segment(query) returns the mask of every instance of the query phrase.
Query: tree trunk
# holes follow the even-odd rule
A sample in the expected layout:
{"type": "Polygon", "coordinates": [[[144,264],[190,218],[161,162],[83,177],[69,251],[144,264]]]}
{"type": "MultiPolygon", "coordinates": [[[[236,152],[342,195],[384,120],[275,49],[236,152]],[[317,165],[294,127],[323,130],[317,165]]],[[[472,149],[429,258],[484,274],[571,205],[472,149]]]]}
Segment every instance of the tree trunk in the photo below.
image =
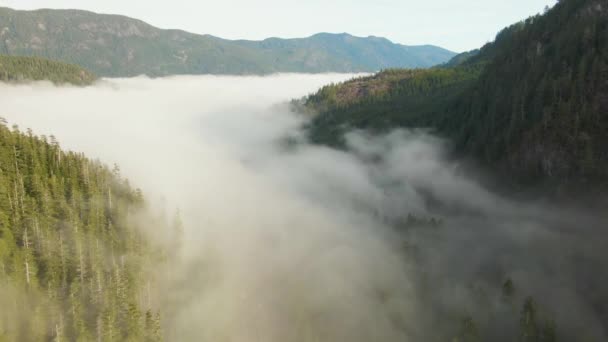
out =
{"type": "Polygon", "coordinates": [[[27,227],[24,232],[24,237],[25,257],[25,265],[26,281],[29,288],[30,285],[30,269],[28,260],[29,254],[29,245],[28,232],[27,227]]]}

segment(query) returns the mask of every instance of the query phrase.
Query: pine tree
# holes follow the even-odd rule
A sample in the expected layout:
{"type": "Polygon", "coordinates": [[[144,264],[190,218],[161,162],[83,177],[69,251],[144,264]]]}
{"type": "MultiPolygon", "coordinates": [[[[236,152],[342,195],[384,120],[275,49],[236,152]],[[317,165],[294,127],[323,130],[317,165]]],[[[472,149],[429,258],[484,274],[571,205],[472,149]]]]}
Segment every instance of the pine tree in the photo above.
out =
{"type": "Polygon", "coordinates": [[[127,181],[121,178],[118,168],[111,170],[102,164],[88,160],[81,154],[62,151],[54,136],[48,138],[36,137],[31,130],[21,133],[17,127],[7,128],[4,120],[0,120],[0,308],[0,338],[9,341],[141,341],[148,326],[156,337],[161,323],[152,318],[152,324],[143,318],[139,300],[146,284],[150,281],[142,270],[151,257],[145,238],[129,218],[135,211],[144,210],[144,199],[140,190],[132,189],[127,181]]]}
{"type": "Polygon", "coordinates": [[[521,334],[520,335],[520,342],[537,342],[539,339],[539,329],[537,321],[537,310],[535,300],[531,297],[526,297],[521,314],[520,323],[521,334]]]}

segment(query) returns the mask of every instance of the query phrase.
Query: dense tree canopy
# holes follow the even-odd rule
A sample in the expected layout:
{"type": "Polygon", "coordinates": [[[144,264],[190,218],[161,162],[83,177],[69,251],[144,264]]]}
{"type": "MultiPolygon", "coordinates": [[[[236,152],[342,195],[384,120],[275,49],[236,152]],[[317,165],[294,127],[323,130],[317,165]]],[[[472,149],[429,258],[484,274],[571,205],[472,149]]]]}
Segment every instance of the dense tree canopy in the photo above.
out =
{"type": "Polygon", "coordinates": [[[500,171],[513,182],[537,185],[543,183],[563,185],[607,183],[608,157],[604,148],[608,142],[608,82],[608,4],[599,0],[562,0],[544,15],[537,15],[501,31],[493,42],[476,51],[460,55],[445,66],[427,70],[388,70],[374,76],[327,87],[304,100],[307,107],[320,112],[311,125],[312,140],[339,145],[341,134],[352,128],[384,130],[400,127],[432,127],[455,142],[455,153],[474,156],[480,162],[500,171]]]}
{"type": "Polygon", "coordinates": [[[68,64],[35,57],[4,56],[0,55],[0,81],[7,82],[39,81],[43,80],[50,81],[56,84],[88,85],[92,83],[96,80],[96,76],[82,68],[75,65],[68,64]]]}
{"type": "Polygon", "coordinates": [[[62,151],[54,137],[35,137],[31,131],[22,134],[15,126],[11,131],[2,121],[0,130],[0,341],[159,341],[161,337],[159,313],[151,307],[145,291],[146,283],[145,265],[156,260],[142,233],[138,229],[133,215],[145,206],[141,191],[131,188],[128,182],[121,178],[117,168],[112,170],[77,153],[62,151]]]}

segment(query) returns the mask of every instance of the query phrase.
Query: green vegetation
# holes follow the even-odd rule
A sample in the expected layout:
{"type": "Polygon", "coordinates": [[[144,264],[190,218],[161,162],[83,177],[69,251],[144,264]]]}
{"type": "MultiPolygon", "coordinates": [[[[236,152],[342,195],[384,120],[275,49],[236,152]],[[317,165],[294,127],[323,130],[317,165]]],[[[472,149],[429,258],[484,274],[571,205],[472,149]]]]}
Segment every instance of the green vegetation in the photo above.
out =
{"type": "Polygon", "coordinates": [[[315,141],[339,145],[341,134],[352,128],[382,130],[398,127],[430,127],[455,141],[455,153],[475,157],[479,162],[501,172],[507,179],[520,184],[571,186],[604,183],[608,180],[608,156],[603,149],[608,143],[608,83],[608,9],[603,1],[596,0],[562,0],[544,15],[538,15],[509,27],[498,34],[495,42],[484,46],[480,51],[458,56],[446,66],[427,70],[405,71],[386,71],[370,78],[355,80],[336,86],[327,87],[304,101],[307,106],[320,112],[311,125],[311,135],[315,141]]]}
{"type": "Polygon", "coordinates": [[[462,53],[455,56],[449,61],[443,65],[442,66],[448,67],[452,67],[464,64],[470,60],[478,55],[480,51],[481,50],[478,49],[474,50],[462,53]]]}
{"type": "Polygon", "coordinates": [[[138,20],[120,16],[95,14],[90,12],[71,10],[53,10],[17,11],[0,7],[0,53],[10,55],[25,55],[38,56],[80,65],[102,76],[120,77],[141,75],[158,76],[177,74],[264,74],[280,72],[372,72],[391,67],[428,67],[447,62],[455,53],[433,46],[406,46],[393,43],[384,38],[372,37],[362,38],[344,34],[321,33],[308,38],[296,39],[286,39],[272,38],[261,41],[227,40],[208,35],[198,35],[176,30],[161,30],[138,20]]]}
{"type": "Polygon", "coordinates": [[[352,129],[366,129],[378,132],[385,131],[395,127],[427,127],[444,109],[446,104],[462,95],[464,89],[478,77],[480,68],[475,66],[449,69],[445,68],[411,70],[387,70],[373,76],[356,79],[343,84],[326,86],[317,93],[305,99],[305,108],[320,113],[311,124],[311,138],[315,142],[340,146],[344,143],[342,135],[352,129]]]}
{"type": "Polygon", "coordinates": [[[0,81],[5,82],[13,82],[36,81],[47,80],[57,84],[91,85],[96,79],[96,76],[78,66],[52,61],[46,59],[34,57],[0,56],[0,81]]]}
{"type": "Polygon", "coordinates": [[[128,182],[120,177],[118,169],[111,170],[99,163],[87,159],[81,154],[62,151],[54,138],[36,137],[30,132],[21,134],[15,126],[11,131],[3,121],[0,125],[0,341],[161,341],[160,315],[150,306],[149,292],[144,291],[146,284],[146,266],[158,259],[136,226],[135,215],[145,206],[141,192],[130,187],[128,182]]]}
{"type": "MultiPolygon", "coordinates": [[[[454,292],[454,296],[465,296],[468,300],[465,304],[449,307],[438,306],[431,309],[435,320],[425,328],[429,330],[422,340],[429,341],[472,342],[491,341],[512,341],[557,342],[558,336],[555,315],[555,306],[551,309],[541,304],[521,288],[509,277],[503,280],[496,276],[495,269],[490,270],[478,270],[475,274],[460,278],[464,283],[463,293],[454,292]]],[[[420,266],[426,265],[438,255],[434,252],[428,253],[428,245],[419,243],[428,238],[435,247],[441,244],[440,240],[448,234],[449,225],[437,219],[416,217],[410,214],[401,222],[396,222],[395,227],[404,237],[403,241],[405,254],[410,261],[415,260],[420,266]]],[[[419,289],[418,299],[430,305],[436,301],[439,292],[434,283],[419,289]]],[[[422,283],[437,281],[446,281],[445,274],[439,273],[438,278],[429,278],[427,267],[421,267],[417,278],[426,280],[422,283]]],[[[560,333],[561,340],[569,340],[573,332],[569,327],[560,333]]],[[[456,287],[456,283],[453,278],[450,285],[456,287]]]]}
{"type": "MultiPolygon", "coordinates": [[[[517,312],[517,307],[511,306],[508,310],[507,314],[513,315],[515,318],[519,313],[519,327],[514,331],[503,331],[500,337],[503,340],[509,340],[506,336],[511,336],[512,340],[524,342],[557,342],[557,335],[555,323],[552,319],[539,319],[538,306],[532,297],[525,297],[520,313],[517,312]]],[[[456,342],[478,342],[492,340],[497,340],[494,338],[490,338],[492,332],[484,331],[484,327],[479,325],[472,316],[468,315],[462,319],[456,335],[449,341],[456,342]]],[[[508,306],[508,303],[502,302],[501,305],[508,306]]],[[[500,317],[506,320],[512,317],[500,317]]],[[[512,301],[511,297],[503,299],[512,301]]],[[[499,313],[493,312],[495,318],[499,313]]]]}
{"type": "Polygon", "coordinates": [[[456,141],[459,150],[473,155],[487,164],[503,167],[507,172],[514,171],[524,183],[554,180],[567,183],[590,182],[596,184],[608,179],[608,158],[603,148],[608,142],[608,116],[608,85],[606,81],[608,74],[608,10],[604,2],[593,0],[563,0],[545,15],[532,17],[505,30],[498,35],[496,43],[483,49],[477,59],[489,60],[481,77],[463,98],[455,103],[455,107],[438,127],[456,141]]]}

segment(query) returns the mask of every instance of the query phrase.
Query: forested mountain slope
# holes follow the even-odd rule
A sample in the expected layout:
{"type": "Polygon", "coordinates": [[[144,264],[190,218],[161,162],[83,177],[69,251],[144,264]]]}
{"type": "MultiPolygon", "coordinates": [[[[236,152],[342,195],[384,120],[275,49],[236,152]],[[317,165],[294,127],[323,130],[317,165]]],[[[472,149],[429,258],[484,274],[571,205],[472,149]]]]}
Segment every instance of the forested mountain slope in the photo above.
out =
{"type": "Polygon", "coordinates": [[[457,154],[472,156],[516,182],[523,184],[546,184],[576,186],[580,184],[605,184],[608,179],[608,155],[605,148],[608,143],[608,29],[608,2],[601,0],[562,0],[544,15],[538,15],[509,27],[497,35],[496,41],[485,46],[478,52],[457,56],[458,60],[438,68],[414,71],[386,71],[372,77],[329,86],[305,100],[307,107],[320,112],[312,124],[312,135],[318,142],[339,143],[336,137],[350,128],[379,129],[420,126],[431,127],[454,141],[457,154]]]}
{"type": "Polygon", "coordinates": [[[106,15],[74,10],[53,10],[19,11],[0,7],[0,53],[11,55],[26,55],[39,56],[80,65],[102,76],[124,77],[145,74],[152,76],[159,76],[175,74],[263,74],[279,72],[372,72],[391,67],[427,67],[448,61],[455,53],[435,46],[406,46],[392,43],[388,39],[373,37],[362,38],[344,34],[332,34],[324,33],[301,39],[286,39],[272,38],[261,41],[227,40],[209,35],[199,35],[177,30],[162,30],[135,19],[113,15],[106,15]]]}
{"type": "Polygon", "coordinates": [[[146,284],[145,267],[156,259],[133,217],[145,204],[140,191],[132,188],[117,172],[76,153],[62,151],[54,138],[39,137],[7,128],[3,121],[0,125],[0,341],[161,341],[160,315],[150,306],[149,292],[144,291],[146,284]]]}
{"type": "Polygon", "coordinates": [[[95,75],[79,66],[58,62],[36,57],[4,56],[0,54],[0,81],[7,82],[13,82],[36,81],[47,80],[57,84],[90,85],[97,79],[95,75]]]}

